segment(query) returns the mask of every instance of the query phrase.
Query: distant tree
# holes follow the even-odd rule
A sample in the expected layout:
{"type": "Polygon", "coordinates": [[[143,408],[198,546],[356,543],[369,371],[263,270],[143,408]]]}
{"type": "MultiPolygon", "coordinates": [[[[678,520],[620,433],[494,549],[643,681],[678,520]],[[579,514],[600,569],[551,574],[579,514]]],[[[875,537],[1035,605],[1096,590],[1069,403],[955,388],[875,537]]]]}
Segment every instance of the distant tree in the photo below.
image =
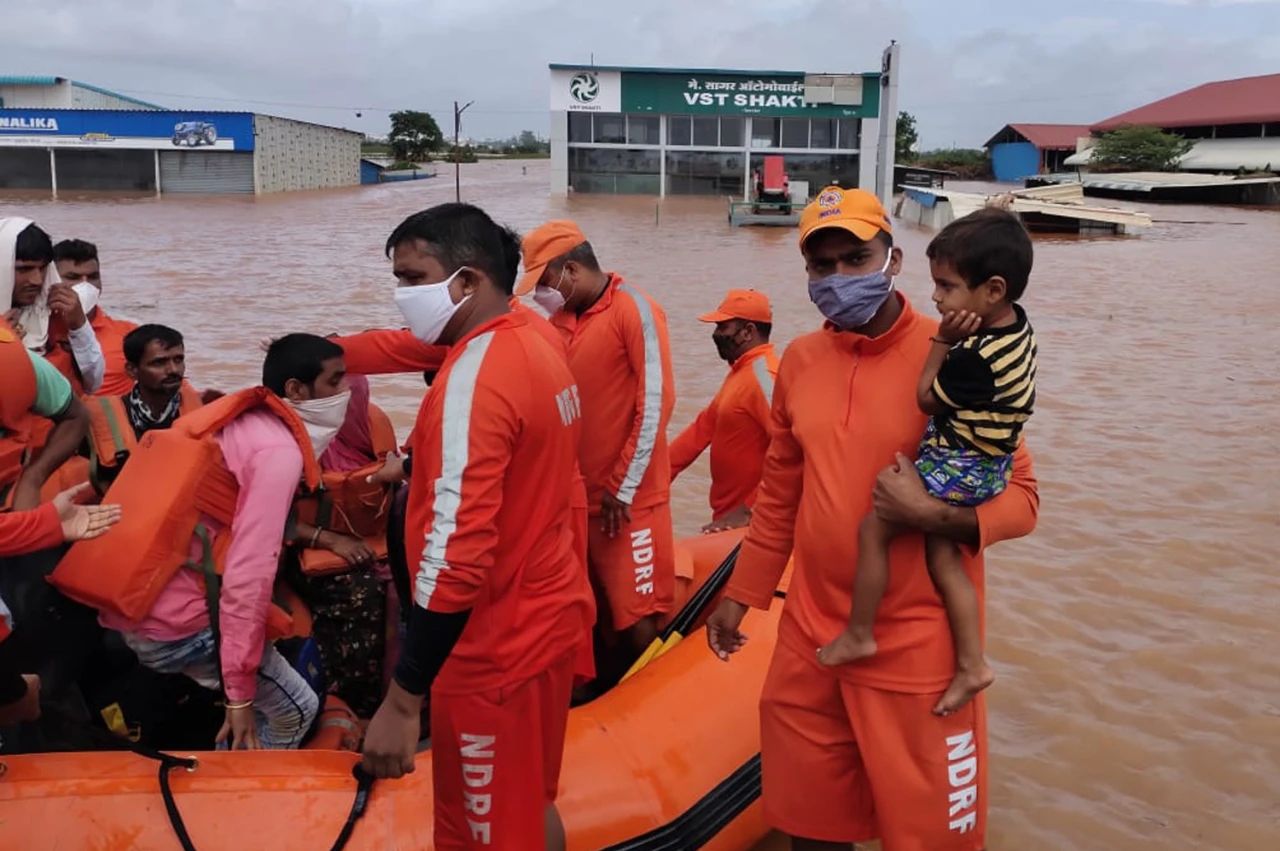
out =
{"type": "Polygon", "coordinates": [[[921,167],[937,169],[951,172],[961,179],[989,179],[992,175],[990,160],[986,150],[953,148],[927,151],[916,157],[915,164],[921,167]]]}
{"type": "Polygon", "coordinates": [[[427,160],[432,152],[440,149],[443,139],[441,131],[436,121],[428,112],[405,110],[390,114],[391,128],[388,138],[394,158],[405,161],[420,161],[427,160]]]}
{"type": "Polygon", "coordinates": [[[1171,171],[1175,169],[1180,158],[1190,150],[1193,143],[1175,134],[1165,132],[1156,127],[1136,125],[1123,127],[1103,135],[1096,142],[1090,162],[1091,167],[1101,171],[1171,171]]]}
{"type": "Polygon", "coordinates": [[[895,149],[897,161],[905,163],[913,162],[917,156],[915,147],[918,142],[918,131],[915,117],[906,111],[900,111],[898,115],[895,149]]]}

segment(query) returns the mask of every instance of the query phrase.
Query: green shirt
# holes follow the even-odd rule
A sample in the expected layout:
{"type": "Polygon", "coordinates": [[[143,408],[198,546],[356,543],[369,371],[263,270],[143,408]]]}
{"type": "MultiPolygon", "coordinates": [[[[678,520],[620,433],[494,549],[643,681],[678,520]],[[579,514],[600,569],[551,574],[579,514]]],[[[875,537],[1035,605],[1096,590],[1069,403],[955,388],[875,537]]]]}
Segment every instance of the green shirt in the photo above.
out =
{"type": "Polygon", "coordinates": [[[44,358],[28,351],[35,374],[37,393],[31,411],[43,417],[52,418],[58,417],[67,410],[73,397],[72,387],[66,378],[51,364],[44,358]]]}

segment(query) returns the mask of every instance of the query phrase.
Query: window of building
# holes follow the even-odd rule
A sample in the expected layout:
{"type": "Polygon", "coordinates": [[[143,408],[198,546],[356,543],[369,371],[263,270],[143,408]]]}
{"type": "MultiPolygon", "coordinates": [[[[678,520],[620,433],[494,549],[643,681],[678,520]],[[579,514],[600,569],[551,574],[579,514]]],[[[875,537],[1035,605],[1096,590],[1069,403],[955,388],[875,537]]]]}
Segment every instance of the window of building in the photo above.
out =
{"type": "Polygon", "coordinates": [[[816,149],[829,149],[836,148],[836,123],[834,119],[812,119],[811,124],[810,147],[816,149]]]}
{"type": "Polygon", "coordinates": [[[667,117],[668,137],[668,144],[675,146],[687,146],[691,144],[691,134],[692,120],[690,115],[671,115],[667,117]]]}
{"type": "Polygon", "coordinates": [[[837,148],[845,150],[858,150],[860,146],[860,130],[861,120],[854,118],[836,119],[837,127],[837,148]]]}
{"type": "Polygon", "coordinates": [[[666,167],[667,193],[674,195],[727,195],[740,197],[743,191],[743,153],[691,152],[666,152],[666,167]]]}
{"type": "Polygon", "coordinates": [[[568,116],[568,139],[570,143],[590,143],[592,139],[592,114],[585,112],[570,112],[568,116]]]}
{"type": "Polygon", "coordinates": [[[625,121],[625,115],[614,113],[598,113],[594,115],[593,128],[593,141],[597,143],[622,144],[626,142],[625,121]]]}
{"type": "Polygon", "coordinates": [[[726,116],[720,118],[720,146],[725,147],[732,147],[741,148],[744,143],[744,121],[742,117],[726,116]]]}
{"type": "Polygon", "coordinates": [[[752,131],[751,148],[775,148],[780,146],[780,119],[772,118],[754,117],[752,121],[752,131]]]}
{"type": "Polygon", "coordinates": [[[655,195],[659,193],[660,154],[657,150],[613,148],[606,149],[574,147],[569,149],[569,183],[574,192],[618,194],[646,194],[655,195]]]}
{"type": "Polygon", "coordinates": [[[782,118],[781,145],[786,148],[809,148],[809,119],[805,118],[782,118]]]}
{"type": "Polygon", "coordinates": [[[1272,122],[1264,125],[1264,135],[1267,137],[1280,137],[1280,122],[1272,122]]]}
{"type": "Polygon", "coordinates": [[[627,119],[627,144],[638,145],[660,145],[660,118],[655,115],[642,115],[628,114],[627,119]]]}
{"type": "Polygon", "coordinates": [[[711,117],[695,116],[693,120],[693,144],[699,146],[719,146],[719,117],[711,117]]]}

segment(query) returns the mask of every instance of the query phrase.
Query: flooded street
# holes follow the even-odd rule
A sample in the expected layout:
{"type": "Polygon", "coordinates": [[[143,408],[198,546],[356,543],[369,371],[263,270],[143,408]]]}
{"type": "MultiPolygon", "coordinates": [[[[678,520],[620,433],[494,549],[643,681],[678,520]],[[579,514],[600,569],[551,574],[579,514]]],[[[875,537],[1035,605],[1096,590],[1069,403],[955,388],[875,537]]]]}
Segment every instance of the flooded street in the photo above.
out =
{"type": "MultiPolygon", "coordinates": [[[[1280,209],[1147,205],[1157,224],[1139,238],[1037,238],[1035,270],[1024,302],[1040,337],[1038,408],[1027,433],[1041,484],[1041,520],[1034,537],[996,547],[988,561],[988,648],[1000,679],[991,692],[991,849],[1274,849],[1280,846],[1280,397],[1280,209]]],[[[399,324],[383,241],[407,213],[453,198],[452,168],[440,164],[441,177],[419,182],[273,196],[62,199],[0,196],[0,214],[28,214],[54,236],[88,238],[102,250],[104,305],[114,316],[173,325],[187,336],[188,376],[198,387],[236,388],[259,380],[259,338],[291,331],[344,332],[399,324]]],[[[678,399],[672,434],[687,424],[718,388],[725,371],[697,314],[713,308],[728,287],[755,287],[774,300],[776,343],[817,328],[819,315],[808,300],[793,228],[730,228],[721,199],[548,198],[547,162],[488,162],[463,168],[463,196],[523,232],[555,216],[577,219],[602,260],[665,304],[671,331],[678,399]]],[[[907,257],[898,285],[920,308],[930,310],[926,231],[901,228],[896,236],[907,257]]],[[[706,458],[676,483],[677,532],[689,535],[708,518],[706,458]]],[[[374,394],[404,435],[422,397],[421,379],[374,379],[374,394]]]]}

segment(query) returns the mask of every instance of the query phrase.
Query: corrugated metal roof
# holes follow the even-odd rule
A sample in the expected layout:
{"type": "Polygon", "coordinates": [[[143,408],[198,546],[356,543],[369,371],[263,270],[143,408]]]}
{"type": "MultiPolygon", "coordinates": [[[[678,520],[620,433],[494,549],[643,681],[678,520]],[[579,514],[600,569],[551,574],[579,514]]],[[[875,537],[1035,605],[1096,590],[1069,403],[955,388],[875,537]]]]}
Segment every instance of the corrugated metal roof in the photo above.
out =
{"type": "Polygon", "coordinates": [[[1072,172],[1037,176],[1037,180],[1055,183],[1081,183],[1087,188],[1114,189],[1138,192],[1149,192],[1154,190],[1175,188],[1179,189],[1280,183],[1280,176],[1246,177],[1188,172],[1136,172],[1081,174],[1072,172]]]}
{"type": "Polygon", "coordinates": [[[992,146],[1006,130],[1011,130],[1041,150],[1076,150],[1078,138],[1090,136],[1090,129],[1089,125],[1017,123],[1007,125],[987,141],[983,147],[992,146]]]}
{"type": "Polygon", "coordinates": [[[83,82],[72,80],[71,83],[77,87],[133,103],[148,109],[159,110],[167,109],[167,107],[145,101],[107,89],[83,82]]]}
{"type": "MultiPolygon", "coordinates": [[[[1280,137],[1266,137],[1264,138],[1216,139],[1196,140],[1190,151],[1178,161],[1179,170],[1218,171],[1234,171],[1241,169],[1256,171],[1280,169],[1280,137]]],[[[1090,164],[1093,152],[1092,148],[1068,157],[1063,163],[1069,166],[1081,166],[1090,164]]]]}
{"type": "Polygon", "coordinates": [[[67,80],[65,78],[50,76],[28,75],[0,75],[0,85],[56,85],[67,80]]]}
{"type": "Polygon", "coordinates": [[[76,87],[119,99],[149,109],[160,110],[166,107],[135,98],[118,92],[87,83],[57,76],[35,75],[0,75],[0,85],[18,85],[51,86],[69,83],[76,87]]]}
{"type": "Polygon", "coordinates": [[[1207,83],[1106,119],[1092,126],[1093,131],[1104,131],[1127,125],[1150,125],[1169,128],[1280,121],[1280,73],[1207,83]]]}

